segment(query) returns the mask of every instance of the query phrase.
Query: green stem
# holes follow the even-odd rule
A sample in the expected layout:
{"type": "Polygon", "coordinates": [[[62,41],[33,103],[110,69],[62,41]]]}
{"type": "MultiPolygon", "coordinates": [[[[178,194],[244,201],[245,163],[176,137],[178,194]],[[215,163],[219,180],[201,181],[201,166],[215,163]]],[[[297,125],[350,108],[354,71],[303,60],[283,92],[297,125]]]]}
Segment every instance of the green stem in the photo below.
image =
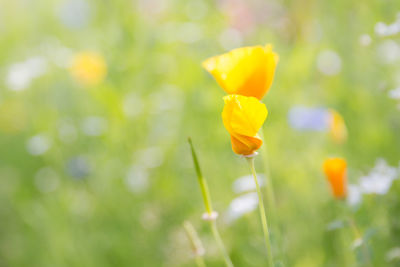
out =
{"type": "Polygon", "coordinates": [[[353,211],[347,206],[345,201],[340,201],[338,206],[337,206],[340,210],[340,212],[345,219],[348,223],[353,234],[356,240],[360,239],[362,243],[360,248],[362,253],[365,260],[365,261],[362,266],[373,266],[371,260],[367,245],[364,241],[364,239],[355,221],[353,211]]]}
{"type": "Polygon", "coordinates": [[[253,175],[256,186],[258,196],[259,204],[259,210],[262,224],[265,241],[267,250],[267,254],[269,265],[270,267],[274,267],[272,251],[269,232],[266,215],[261,192],[256,173],[254,165],[254,157],[248,157],[247,160],[251,171],[253,175]]]}
{"type": "Polygon", "coordinates": [[[211,200],[210,196],[207,182],[203,176],[200,167],[197,157],[194,147],[190,138],[189,137],[188,141],[190,145],[191,149],[192,156],[195,167],[196,172],[201,190],[202,195],[207,213],[211,215],[213,210],[212,207],[211,200]]]}
{"type": "Polygon", "coordinates": [[[267,191],[267,198],[269,205],[268,205],[270,212],[270,213],[275,221],[277,220],[276,205],[276,200],[274,191],[273,182],[271,178],[271,174],[269,166],[269,161],[267,148],[264,135],[262,128],[261,128],[259,133],[261,137],[264,142],[262,146],[261,147],[261,153],[263,158],[265,173],[267,180],[266,193],[267,191]]]}
{"type": "MultiPolygon", "coordinates": [[[[332,255],[332,260],[334,260],[336,265],[341,266],[356,266],[355,261],[354,254],[349,245],[348,232],[343,229],[338,229],[336,234],[333,230],[330,238],[330,242],[329,244],[334,251],[329,255],[332,255]]],[[[345,206],[343,204],[341,200],[330,202],[330,206],[329,206],[324,209],[332,209],[332,218],[340,218],[345,217],[344,210],[345,206]]]]}
{"type": "Polygon", "coordinates": [[[215,213],[212,208],[211,199],[206,179],[203,177],[197,157],[194,147],[190,138],[189,137],[188,141],[190,145],[194,164],[202,194],[206,210],[206,214],[207,214],[210,221],[211,229],[214,237],[217,243],[219,250],[223,257],[227,267],[233,267],[232,262],[227,252],[220,235],[215,221],[216,220],[215,213]]]}
{"type": "Polygon", "coordinates": [[[220,251],[224,259],[225,263],[227,267],[233,267],[233,264],[226,250],[220,235],[215,220],[211,220],[210,223],[213,235],[216,241],[220,251]]]}
{"type": "Polygon", "coordinates": [[[368,266],[372,266],[371,260],[369,254],[367,245],[364,241],[364,239],[353,218],[352,214],[350,213],[348,218],[350,226],[356,239],[361,239],[361,244],[362,248],[361,248],[364,255],[364,257],[368,266]]]}
{"type": "Polygon", "coordinates": [[[202,256],[204,253],[204,249],[200,239],[198,236],[196,231],[192,224],[188,221],[183,222],[183,226],[187,235],[188,239],[189,239],[192,250],[195,257],[196,264],[200,267],[205,267],[205,264],[203,259],[202,256]]]}

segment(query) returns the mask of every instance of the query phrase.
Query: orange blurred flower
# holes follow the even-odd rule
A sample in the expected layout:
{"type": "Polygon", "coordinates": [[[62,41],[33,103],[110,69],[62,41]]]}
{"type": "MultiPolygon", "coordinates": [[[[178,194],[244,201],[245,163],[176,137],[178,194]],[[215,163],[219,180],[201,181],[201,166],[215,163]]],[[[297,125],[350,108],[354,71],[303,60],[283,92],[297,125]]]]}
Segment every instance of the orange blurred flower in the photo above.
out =
{"type": "Polygon", "coordinates": [[[346,171],[347,165],[345,160],[341,158],[329,158],[324,161],[323,165],[323,169],[331,186],[332,191],[334,196],[339,199],[344,198],[346,197],[347,191],[347,182],[346,171]]]}
{"type": "Polygon", "coordinates": [[[210,58],[203,62],[203,67],[211,74],[212,74],[220,86],[229,94],[236,94],[246,96],[252,96],[261,99],[268,91],[273,81],[275,70],[279,57],[272,49],[272,45],[267,45],[265,46],[258,46],[238,48],[224,54],[210,58]]]}
{"type": "Polygon", "coordinates": [[[251,155],[262,146],[262,140],[257,133],[266,119],[268,112],[264,104],[254,97],[248,97],[240,95],[229,95],[224,97],[225,105],[222,114],[223,123],[228,132],[230,133],[231,137],[232,148],[235,153],[242,155],[251,155]]]}
{"type": "Polygon", "coordinates": [[[105,61],[103,57],[99,54],[92,52],[83,52],[74,56],[72,64],[70,70],[71,74],[81,83],[85,85],[91,86],[96,85],[102,82],[106,76],[107,70],[107,66],[105,61]]]}

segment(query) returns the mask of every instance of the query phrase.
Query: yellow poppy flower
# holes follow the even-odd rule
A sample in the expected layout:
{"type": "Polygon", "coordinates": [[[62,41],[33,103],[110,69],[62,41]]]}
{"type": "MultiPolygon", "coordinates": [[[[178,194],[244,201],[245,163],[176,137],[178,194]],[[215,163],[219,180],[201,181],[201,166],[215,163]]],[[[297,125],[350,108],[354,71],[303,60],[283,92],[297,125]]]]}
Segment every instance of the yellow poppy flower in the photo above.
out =
{"type": "Polygon", "coordinates": [[[224,54],[210,58],[203,62],[203,67],[211,74],[212,74],[220,86],[229,94],[235,94],[247,96],[252,96],[261,99],[268,91],[272,83],[274,77],[275,69],[279,59],[278,55],[272,50],[272,45],[267,45],[265,46],[258,46],[238,48],[224,54]]]}
{"type": "Polygon", "coordinates": [[[331,186],[332,191],[334,196],[339,199],[341,198],[345,198],[347,193],[347,182],[346,171],[347,165],[345,160],[341,158],[332,158],[325,160],[323,164],[323,169],[331,186]]]}
{"type": "Polygon", "coordinates": [[[262,140],[257,133],[263,124],[268,114],[267,108],[256,97],[248,97],[240,95],[229,95],[224,97],[225,105],[222,114],[223,123],[228,132],[230,133],[231,137],[232,148],[235,153],[243,155],[252,155],[262,144],[262,140]]]}
{"type": "Polygon", "coordinates": [[[91,86],[96,85],[103,81],[105,77],[107,70],[107,66],[103,57],[97,53],[91,52],[83,52],[74,56],[72,64],[70,70],[71,74],[82,84],[91,86]]]}
{"type": "Polygon", "coordinates": [[[329,126],[330,124],[330,132],[332,137],[335,142],[340,144],[341,143],[345,142],[347,139],[347,130],[346,125],[343,118],[338,112],[334,110],[330,110],[330,112],[331,116],[329,126]]]}

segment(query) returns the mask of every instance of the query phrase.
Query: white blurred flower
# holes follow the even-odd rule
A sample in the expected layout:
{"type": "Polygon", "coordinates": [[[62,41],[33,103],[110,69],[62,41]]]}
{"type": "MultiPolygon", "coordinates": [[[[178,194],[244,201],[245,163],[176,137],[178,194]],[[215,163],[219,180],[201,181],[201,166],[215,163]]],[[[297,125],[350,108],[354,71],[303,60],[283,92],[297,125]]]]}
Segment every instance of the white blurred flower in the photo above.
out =
{"type": "Polygon", "coordinates": [[[84,27],[88,24],[90,17],[91,10],[89,5],[87,1],[81,0],[67,0],[62,3],[60,7],[58,15],[61,22],[67,27],[73,29],[78,29],[84,27]]]}
{"type": "Polygon", "coordinates": [[[191,22],[187,22],[180,25],[179,26],[177,30],[179,32],[177,32],[179,40],[185,43],[193,43],[199,40],[203,37],[203,33],[202,29],[199,24],[193,23],[191,22]]]}
{"type": "MultiPolygon", "coordinates": [[[[254,191],[256,190],[256,187],[253,176],[251,175],[248,175],[240,177],[234,181],[233,186],[233,191],[238,194],[245,192],[254,191]]],[[[260,186],[264,186],[265,176],[264,174],[257,174],[257,179],[260,186]]]]}
{"type": "Polygon", "coordinates": [[[388,94],[390,98],[398,100],[400,100],[400,87],[399,87],[397,88],[396,88],[390,91],[389,92],[388,94]]]}
{"type": "Polygon", "coordinates": [[[162,14],[168,7],[168,3],[170,3],[166,0],[140,0],[138,1],[137,2],[137,7],[140,13],[149,18],[156,18],[162,14]]]}
{"type": "Polygon", "coordinates": [[[353,184],[349,184],[348,187],[347,201],[348,205],[352,206],[356,206],[357,205],[361,202],[362,198],[362,192],[359,186],[353,184]]]}
{"type": "Polygon", "coordinates": [[[169,21],[162,24],[159,29],[159,40],[165,43],[171,43],[177,41],[178,37],[178,28],[179,24],[178,23],[173,21],[169,21]]]}
{"type": "Polygon", "coordinates": [[[330,222],[326,227],[326,229],[327,231],[331,231],[345,227],[344,226],[344,222],[341,220],[337,220],[330,222]]]}
{"type": "Polygon", "coordinates": [[[374,29],[376,34],[382,36],[384,36],[386,33],[386,28],[387,28],[386,24],[382,22],[378,22],[377,24],[376,22],[374,29]]]}
{"type": "Polygon", "coordinates": [[[386,253],[386,254],[385,258],[387,262],[398,260],[396,261],[400,260],[400,247],[395,247],[391,249],[386,253]]]}
{"type": "Polygon", "coordinates": [[[47,62],[44,58],[40,57],[33,57],[21,62],[15,63],[9,67],[6,79],[7,86],[12,90],[16,91],[20,91],[25,89],[30,86],[32,80],[44,74],[47,70],[47,62]]]}
{"type": "Polygon", "coordinates": [[[369,46],[371,44],[372,40],[370,36],[371,35],[366,34],[362,34],[359,38],[359,41],[362,46],[369,46]]]}
{"type": "Polygon", "coordinates": [[[153,230],[159,226],[161,222],[160,209],[158,206],[147,204],[142,210],[142,211],[139,217],[140,221],[141,224],[143,228],[149,230],[153,230]]]}
{"type": "Polygon", "coordinates": [[[396,62],[400,57],[400,46],[395,41],[391,40],[385,40],[378,46],[377,51],[379,58],[382,62],[386,64],[390,64],[396,62]]]}
{"type": "Polygon", "coordinates": [[[82,123],[82,130],[85,135],[92,136],[99,136],[101,135],[107,130],[108,124],[106,119],[102,117],[92,116],[85,118],[82,123]]]}
{"type": "Polygon", "coordinates": [[[222,47],[226,50],[229,50],[240,47],[242,44],[243,40],[242,33],[238,30],[234,28],[228,28],[223,31],[219,37],[219,42],[222,47]]]}
{"type": "Polygon", "coordinates": [[[205,1],[201,0],[193,0],[188,2],[185,8],[185,11],[188,17],[193,20],[199,20],[203,18],[204,18],[207,13],[208,9],[207,3],[205,1]]]}
{"type": "Polygon", "coordinates": [[[340,57],[336,52],[330,50],[326,50],[319,53],[317,59],[317,69],[323,74],[329,76],[333,76],[338,74],[341,70],[342,65],[342,61],[340,57]]]}
{"type": "Polygon", "coordinates": [[[378,159],[375,165],[375,167],[371,170],[369,174],[360,178],[360,188],[363,193],[372,194],[386,194],[389,190],[392,184],[393,180],[398,179],[399,172],[397,168],[391,167],[388,165],[384,159],[378,159]]]}
{"type": "Polygon", "coordinates": [[[68,68],[71,64],[73,56],[73,51],[69,48],[64,46],[64,45],[60,40],[55,37],[44,37],[39,47],[40,54],[45,55],[45,56],[48,60],[48,62],[54,64],[58,67],[63,68],[68,68]]]}
{"type": "Polygon", "coordinates": [[[63,121],[61,121],[58,126],[58,130],[59,138],[63,143],[70,143],[74,142],[77,138],[77,132],[76,128],[72,123],[67,120],[63,121]]]}
{"type": "Polygon", "coordinates": [[[123,101],[123,110],[126,116],[132,118],[137,116],[142,113],[144,106],[143,101],[140,97],[133,93],[131,93],[126,96],[123,101]]]}
{"type": "Polygon", "coordinates": [[[51,146],[51,141],[46,135],[42,134],[38,134],[38,135],[31,137],[28,141],[26,146],[27,150],[30,154],[35,156],[44,154],[51,146]]]}
{"type": "Polygon", "coordinates": [[[147,138],[150,142],[155,143],[159,143],[164,142],[170,139],[175,137],[177,133],[180,120],[179,114],[171,114],[165,113],[163,114],[158,114],[155,116],[153,121],[149,124],[150,130],[147,138]]]}
{"type": "Polygon", "coordinates": [[[137,160],[137,165],[139,165],[143,167],[144,168],[154,168],[159,166],[162,164],[164,157],[162,149],[158,147],[148,147],[148,148],[141,150],[140,150],[135,153],[135,157],[137,160]]]}
{"type": "Polygon", "coordinates": [[[148,177],[148,173],[145,169],[138,165],[133,165],[129,169],[125,178],[125,182],[129,190],[133,193],[140,193],[147,190],[147,189],[149,185],[148,177]]]}
{"type": "Polygon", "coordinates": [[[69,197],[69,201],[68,201],[70,212],[76,215],[87,217],[91,216],[93,209],[93,202],[88,192],[81,190],[83,191],[71,191],[69,197]]]}
{"type": "Polygon", "coordinates": [[[179,110],[182,105],[182,94],[181,90],[173,85],[164,85],[160,90],[155,92],[150,95],[150,99],[152,99],[152,107],[151,109],[153,113],[158,113],[163,114],[167,111],[179,110]]]}
{"type": "Polygon", "coordinates": [[[56,171],[49,167],[45,167],[41,169],[35,174],[35,184],[38,190],[44,193],[52,192],[58,188],[59,184],[59,177],[56,171]]]}
{"type": "Polygon", "coordinates": [[[252,192],[240,196],[234,199],[233,200],[230,204],[227,213],[227,221],[230,223],[241,217],[245,214],[250,212],[256,209],[258,204],[258,198],[257,193],[253,192],[252,192]]]}
{"type": "Polygon", "coordinates": [[[358,238],[354,240],[352,244],[352,248],[353,250],[358,248],[359,247],[363,244],[363,240],[362,238],[358,238]]]}
{"type": "Polygon", "coordinates": [[[400,16],[397,16],[397,17],[396,21],[391,24],[388,25],[382,22],[380,22],[376,23],[375,28],[375,33],[378,35],[383,37],[395,35],[399,33],[400,31],[400,16]]]}
{"type": "Polygon", "coordinates": [[[67,68],[71,66],[72,61],[73,57],[73,53],[72,50],[66,47],[59,46],[59,47],[54,48],[52,52],[51,50],[51,59],[54,64],[61,68],[67,68]]]}

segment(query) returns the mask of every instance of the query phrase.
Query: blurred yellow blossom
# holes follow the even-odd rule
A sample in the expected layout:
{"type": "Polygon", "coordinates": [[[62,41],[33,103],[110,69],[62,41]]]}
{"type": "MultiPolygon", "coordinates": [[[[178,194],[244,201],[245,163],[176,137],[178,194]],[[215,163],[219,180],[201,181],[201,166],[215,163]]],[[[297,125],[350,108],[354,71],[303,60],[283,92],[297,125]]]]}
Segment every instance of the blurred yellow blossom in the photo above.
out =
{"type": "Polygon", "coordinates": [[[232,148],[235,153],[243,155],[252,155],[262,144],[262,140],[257,133],[263,124],[268,114],[267,108],[256,97],[248,97],[240,95],[229,95],[224,97],[225,105],[222,114],[223,124],[231,136],[232,148]]]}
{"type": "Polygon", "coordinates": [[[334,110],[330,110],[330,123],[329,121],[330,132],[333,139],[336,143],[344,143],[347,139],[347,128],[343,118],[338,112],[334,110]]]}
{"type": "Polygon", "coordinates": [[[203,67],[211,74],[212,74],[220,86],[229,94],[235,94],[247,96],[252,96],[261,99],[268,91],[272,83],[274,77],[275,69],[279,59],[278,55],[272,50],[272,45],[267,45],[265,46],[257,46],[238,48],[224,54],[210,58],[203,62],[203,67]]]}
{"type": "Polygon", "coordinates": [[[90,86],[99,84],[103,81],[107,72],[107,66],[103,56],[94,52],[83,52],[75,55],[70,69],[72,75],[82,84],[90,86]]]}
{"type": "Polygon", "coordinates": [[[341,158],[329,158],[324,161],[323,165],[323,169],[326,176],[331,186],[332,191],[334,196],[339,199],[341,198],[345,198],[347,193],[347,181],[346,172],[347,164],[345,160],[341,158]]]}

